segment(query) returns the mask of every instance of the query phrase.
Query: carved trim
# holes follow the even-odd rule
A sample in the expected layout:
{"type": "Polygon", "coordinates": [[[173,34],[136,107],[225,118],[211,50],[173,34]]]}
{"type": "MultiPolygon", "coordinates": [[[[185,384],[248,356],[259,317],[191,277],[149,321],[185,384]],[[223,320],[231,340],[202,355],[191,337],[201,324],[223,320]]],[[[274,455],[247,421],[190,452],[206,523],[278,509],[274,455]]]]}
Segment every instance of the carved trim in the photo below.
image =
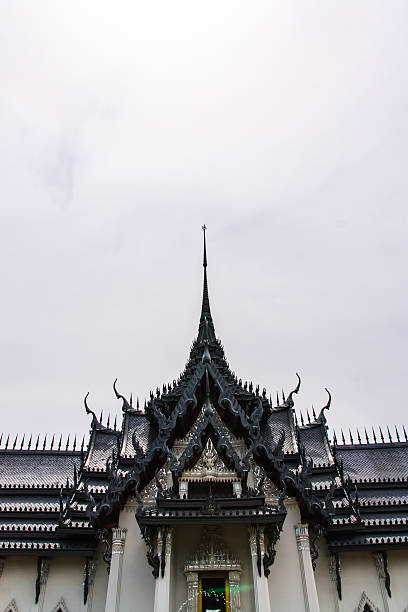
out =
{"type": "Polygon", "coordinates": [[[102,544],[104,544],[104,549],[102,553],[103,559],[107,565],[107,569],[108,575],[110,571],[111,557],[112,555],[110,537],[110,530],[104,529],[97,530],[96,535],[102,544]]]}
{"type": "Polygon", "coordinates": [[[95,575],[96,567],[96,561],[89,557],[87,557],[84,564],[83,595],[84,595],[83,600],[84,605],[86,605],[88,598],[90,588],[93,584],[95,575]]]}
{"type": "Polygon", "coordinates": [[[49,563],[46,559],[42,557],[38,557],[37,564],[37,576],[35,584],[35,604],[38,604],[40,596],[41,591],[41,587],[45,586],[48,578],[49,570],[49,563]]]}
{"type": "Polygon", "coordinates": [[[125,528],[112,528],[112,554],[118,554],[123,555],[126,537],[127,529],[125,528]]]}
{"type": "Polygon", "coordinates": [[[192,572],[212,570],[241,571],[241,566],[240,561],[231,554],[220,535],[218,528],[212,527],[205,527],[202,532],[200,544],[198,549],[191,559],[186,562],[184,569],[185,573],[192,572]]]}
{"type": "Polygon", "coordinates": [[[263,559],[264,574],[267,578],[270,574],[270,568],[273,564],[275,559],[276,553],[275,546],[280,537],[280,528],[276,525],[267,525],[265,528],[265,534],[267,538],[266,543],[267,541],[265,553],[263,559]]]}
{"type": "Polygon", "coordinates": [[[374,553],[374,559],[379,579],[383,581],[385,588],[389,598],[391,598],[391,582],[390,575],[388,569],[388,556],[386,551],[381,551],[383,552],[374,553]]]}
{"type": "Polygon", "coordinates": [[[310,552],[313,570],[314,571],[316,570],[317,560],[319,555],[320,549],[318,542],[320,538],[324,531],[321,525],[314,525],[309,527],[310,552]]]}
{"type": "Polygon", "coordinates": [[[358,606],[355,610],[355,612],[364,612],[364,607],[365,605],[369,605],[372,611],[373,612],[380,612],[380,609],[376,606],[374,604],[368,597],[366,593],[363,591],[362,595],[359,602],[358,606]]]}
{"type": "Polygon", "coordinates": [[[342,595],[341,572],[341,566],[340,561],[339,554],[339,552],[331,553],[329,560],[329,571],[331,580],[336,583],[336,587],[339,600],[342,601],[342,595]]]}
{"type": "Polygon", "coordinates": [[[146,556],[148,563],[152,568],[152,572],[154,579],[158,578],[160,570],[160,558],[155,549],[156,539],[156,530],[154,527],[146,525],[141,525],[140,528],[142,536],[147,546],[146,556]]]}
{"type": "Polygon", "coordinates": [[[298,550],[301,551],[310,551],[310,545],[309,538],[308,525],[304,524],[299,524],[295,526],[295,532],[298,550]]]}
{"type": "Polygon", "coordinates": [[[4,612],[19,612],[14,598],[6,607],[4,610],[4,612]]]}
{"type": "Polygon", "coordinates": [[[61,598],[57,604],[53,609],[52,612],[69,612],[67,607],[63,598],[61,598]]]}
{"type": "Polygon", "coordinates": [[[256,564],[259,576],[262,577],[262,566],[264,550],[264,536],[263,527],[261,530],[258,525],[256,526],[249,526],[249,537],[250,549],[252,557],[256,557],[256,564]]]}

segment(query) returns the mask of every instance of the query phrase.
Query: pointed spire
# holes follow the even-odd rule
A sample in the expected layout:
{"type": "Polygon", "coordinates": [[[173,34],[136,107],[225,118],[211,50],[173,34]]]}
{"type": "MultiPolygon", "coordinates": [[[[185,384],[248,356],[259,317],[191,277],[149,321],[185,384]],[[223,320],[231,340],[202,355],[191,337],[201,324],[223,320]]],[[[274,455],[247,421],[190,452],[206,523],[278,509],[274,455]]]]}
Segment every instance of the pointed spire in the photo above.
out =
{"type": "Polygon", "coordinates": [[[70,439],[70,435],[68,434],[66,445],[66,449],[64,450],[68,450],[69,448],[70,439]]]}
{"type": "Polygon", "coordinates": [[[58,447],[58,451],[62,450],[61,449],[62,438],[62,434],[61,433],[59,440],[58,447]]]}
{"type": "Polygon", "coordinates": [[[344,434],[342,428],[341,430],[342,444],[345,445],[346,441],[345,443],[345,439],[344,434]]]}
{"type": "Polygon", "coordinates": [[[31,433],[30,438],[28,444],[28,451],[31,447],[32,439],[32,435],[31,433]]]}
{"type": "Polygon", "coordinates": [[[24,445],[25,435],[24,433],[23,436],[23,437],[21,441],[20,450],[22,450],[24,445]]]}
{"type": "Polygon", "coordinates": [[[382,442],[383,443],[385,442],[383,433],[381,427],[379,427],[380,435],[382,442]]]}
{"type": "Polygon", "coordinates": [[[392,441],[392,439],[389,427],[387,425],[387,431],[389,439],[390,444],[392,441]]]}
{"type": "Polygon", "coordinates": [[[398,443],[399,441],[400,443],[400,437],[399,432],[397,428],[397,426],[395,426],[395,430],[398,443]]]}
{"type": "Polygon", "coordinates": [[[403,426],[403,430],[405,439],[405,441],[408,441],[407,432],[406,434],[405,426],[403,426]]]}
{"type": "Polygon", "coordinates": [[[210,342],[215,342],[216,339],[214,326],[211,314],[208,291],[207,270],[206,234],[207,227],[203,224],[202,228],[203,232],[203,267],[204,271],[203,282],[202,306],[197,341],[201,343],[206,340],[210,342]]]}
{"type": "Polygon", "coordinates": [[[365,426],[364,428],[366,441],[368,445],[369,443],[369,439],[368,434],[365,426]]]}
{"type": "Polygon", "coordinates": [[[337,444],[337,439],[336,432],[337,431],[333,430],[333,445],[336,446],[337,444]]]}
{"type": "Polygon", "coordinates": [[[375,431],[373,427],[372,428],[373,438],[375,443],[377,443],[377,441],[375,431]]]}
{"type": "Polygon", "coordinates": [[[357,430],[357,436],[359,444],[361,444],[362,443],[360,433],[358,427],[357,430]]]}

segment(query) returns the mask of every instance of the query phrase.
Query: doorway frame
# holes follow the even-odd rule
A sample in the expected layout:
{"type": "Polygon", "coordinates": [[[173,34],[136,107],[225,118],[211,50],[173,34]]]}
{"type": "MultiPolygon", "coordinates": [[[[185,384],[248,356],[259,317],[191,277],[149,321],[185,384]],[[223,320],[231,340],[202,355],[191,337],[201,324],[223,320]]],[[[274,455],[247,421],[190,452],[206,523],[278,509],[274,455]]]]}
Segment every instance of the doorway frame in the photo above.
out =
{"type": "Polygon", "coordinates": [[[229,576],[228,572],[214,570],[216,571],[199,572],[198,581],[198,612],[202,612],[202,578],[223,578],[224,580],[225,588],[226,612],[231,612],[230,601],[229,576]]]}

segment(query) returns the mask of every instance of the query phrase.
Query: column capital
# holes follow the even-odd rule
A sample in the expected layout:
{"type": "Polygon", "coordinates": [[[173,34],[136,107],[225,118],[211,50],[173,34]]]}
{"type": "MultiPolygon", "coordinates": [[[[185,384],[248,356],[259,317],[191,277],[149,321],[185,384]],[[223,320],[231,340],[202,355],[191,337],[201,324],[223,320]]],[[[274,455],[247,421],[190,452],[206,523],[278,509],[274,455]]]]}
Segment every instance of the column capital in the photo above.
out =
{"type": "Polygon", "coordinates": [[[298,549],[300,551],[305,550],[310,551],[310,545],[309,536],[308,525],[299,523],[300,524],[295,525],[295,532],[298,549]]]}
{"type": "Polygon", "coordinates": [[[123,554],[127,530],[126,528],[112,528],[112,554],[123,554]]]}

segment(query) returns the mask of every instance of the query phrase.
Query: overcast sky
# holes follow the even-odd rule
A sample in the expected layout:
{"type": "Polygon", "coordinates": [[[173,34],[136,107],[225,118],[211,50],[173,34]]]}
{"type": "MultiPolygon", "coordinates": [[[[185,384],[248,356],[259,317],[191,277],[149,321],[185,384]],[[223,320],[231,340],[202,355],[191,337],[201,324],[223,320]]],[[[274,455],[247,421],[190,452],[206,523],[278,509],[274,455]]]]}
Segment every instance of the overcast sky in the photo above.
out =
{"type": "Polygon", "coordinates": [[[121,393],[144,399],[150,389],[176,378],[184,366],[198,324],[202,282],[202,223],[207,223],[210,298],[217,334],[222,339],[232,369],[238,376],[265,387],[275,396],[277,390],[291,391],[299,371],[303,384],[296,401],[297,410],[318,409],[326,402],[325,385],[334,395],[328,422],[336,427],[405,423],[408,344],[407,281],[408,3],[403,1],[216,2],[2,0],[0,24],[0,240],[1,291],[0,404],[4,432],[87,433],[90,421],[83,408],[83,397],[88,390],[90,407],[115,415],[121,408],[111,389],[116,376],[121,393]]]}

